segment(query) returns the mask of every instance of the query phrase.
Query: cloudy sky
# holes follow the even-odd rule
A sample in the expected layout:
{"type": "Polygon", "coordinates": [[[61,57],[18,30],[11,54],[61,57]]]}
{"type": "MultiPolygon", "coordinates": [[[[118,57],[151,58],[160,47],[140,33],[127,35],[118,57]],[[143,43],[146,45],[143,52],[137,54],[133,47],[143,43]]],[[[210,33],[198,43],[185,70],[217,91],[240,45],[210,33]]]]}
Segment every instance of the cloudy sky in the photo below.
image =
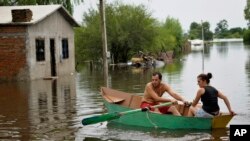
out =
{"type": "MultiPolygon", "coordinates": [[[[228,21],[229,28],[236,27],[246,27],[247,22],[244,18],[244,9],[246,5],[246,0],[119,0],[122,2],[128,4],[132,4],[137,5],[142,4],[146,6],[148,10],[152,13],[152,16],[160,21],[165,21],[166,17],[169,16],[178,19],[185,31],[189,29],[190,24],[195,21],[195,22],[208,21],[211,27],[210,30],[214,31],[215,28],[218,22],[224,19],[228,21]]],[[[73,16],[77,21],[81,22],[82,18],[83,12],[87,11],[89,8],[93,8],[97,9],[97,4],[99,4],[99,0],[87,0],[82,4],[75,7],[73,16]]],[[[111,3],[116,0],[106,0],[106,3],[111,3]]]]}

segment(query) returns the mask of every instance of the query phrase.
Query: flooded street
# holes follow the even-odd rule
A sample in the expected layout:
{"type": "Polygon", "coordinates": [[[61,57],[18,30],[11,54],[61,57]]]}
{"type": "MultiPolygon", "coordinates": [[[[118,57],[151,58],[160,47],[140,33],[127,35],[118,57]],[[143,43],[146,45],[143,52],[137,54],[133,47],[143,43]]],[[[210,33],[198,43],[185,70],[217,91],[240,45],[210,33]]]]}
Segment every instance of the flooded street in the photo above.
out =
{"type": "MultiPolygon", "coordinates": [[[[9,83],[0,83],[0,140],[52,140],[74,140],[78,141],[87,140],[91,141],[114,140],[124,141],[131,140],[155,141],[166,140],[229,140],[229,129],[207,130],[166,130],[139,128],[107,124],[107,122],[82,127],[81,120],[86,117],[95,115],[100,113],[103,108],[103,104],[102,99],[99,93],[100,88],[104,83],[101,65],[95,65],[91,68],[87,63],[82,70],[76,74],[59,78],[55,80],[37,80],[29,82],[9,83]]],[[[213,46],[205,48],[204,63],[205,72],[210,72],[214,75],[211,80],[211,84],[224,93],[229,99],[233,109],[238,115],[231,120],[230,124],[250,124],[250,47],[240,42],[234,43],[226,43],[214,44],[213,46]]],[[[163,81],[170,84],[174,90],[178,92],[190,101],[192,101],[198,88],[196,76],[202,72],[202,52],[192,52],[176,60],[173,64],[169,64],[161,68],[151,68],[145,69],[139,68],[110,66],[108,83],[109,87],[119,90],[133,93],[142,94],[146,83],[151,80],[151,73],[156,70],[162,72],[163,76],[163,81]]],[[[225,104],[221,99],[219,103],[222,111],[227,111],[225,104]]]]}

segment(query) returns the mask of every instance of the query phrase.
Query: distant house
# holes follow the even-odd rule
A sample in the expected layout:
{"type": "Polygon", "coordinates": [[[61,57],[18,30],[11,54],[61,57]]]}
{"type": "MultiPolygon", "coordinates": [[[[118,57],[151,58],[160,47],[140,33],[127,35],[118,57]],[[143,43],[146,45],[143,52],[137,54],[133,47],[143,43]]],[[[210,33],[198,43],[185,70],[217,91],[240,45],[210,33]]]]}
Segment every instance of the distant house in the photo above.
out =
{"type": "Polygon", "coordinates": [[[75,63],[74,40],[74,32],[73,28],[79,26],[69,13],[60,5],[37,5],[35,6],[0,6],[0,81],[31,80],[64,75],[75,73],[75,63]]]}

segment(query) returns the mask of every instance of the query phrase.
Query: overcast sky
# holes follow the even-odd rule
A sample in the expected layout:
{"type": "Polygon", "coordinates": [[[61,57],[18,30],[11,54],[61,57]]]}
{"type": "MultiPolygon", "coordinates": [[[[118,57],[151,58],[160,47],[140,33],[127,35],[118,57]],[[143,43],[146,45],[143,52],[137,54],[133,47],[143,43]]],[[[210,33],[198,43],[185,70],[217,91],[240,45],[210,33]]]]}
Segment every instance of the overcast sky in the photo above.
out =
{"type": "MultiPolygon", "coordinates": [[[[152,13],[152,17],[156,18],[160,21],[165,21],[166,17],[169,16],[178,19],[185,31],[189,29],[190,24],[195,21],[195,22],[208,21],[211,27],[210,30],[214,32],[214,30],[218,22],[224,19],[228,21],[229,28],[236,27],[242,27],[242,28],[247,26],[247,22],[244,18],[244,9],[246,5],[246,0],[119,0],[122,2],[128,4],[133,4],[137,5],[142,4],[146,6],[148,10],[152,13]]],[[[97,9],[97,4],[99,4],[99,0],[84,0],[85,2],[80,5],[75,7],[73,16],[77,21],[81,22],[82,18],[83,12],[87,11],[89,8],[93,8],[97,9]]],[[[106,3],[111,3],[116,0],[106,0],[106,3]]]]}

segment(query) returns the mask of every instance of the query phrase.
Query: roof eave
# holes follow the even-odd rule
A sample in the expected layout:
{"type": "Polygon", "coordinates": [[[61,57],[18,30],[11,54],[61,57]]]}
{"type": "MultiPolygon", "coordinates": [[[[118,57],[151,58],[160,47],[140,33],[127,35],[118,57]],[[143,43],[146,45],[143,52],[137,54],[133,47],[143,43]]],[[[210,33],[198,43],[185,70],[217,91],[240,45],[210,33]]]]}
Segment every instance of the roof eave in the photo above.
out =
{"type": "Polygon", "coordinates": [[[70,24],[72,24],[73,27],[80,27],[80,26],[68,12],[62,5],[59,9],[59,11],[66,19],[70,24]]]}

